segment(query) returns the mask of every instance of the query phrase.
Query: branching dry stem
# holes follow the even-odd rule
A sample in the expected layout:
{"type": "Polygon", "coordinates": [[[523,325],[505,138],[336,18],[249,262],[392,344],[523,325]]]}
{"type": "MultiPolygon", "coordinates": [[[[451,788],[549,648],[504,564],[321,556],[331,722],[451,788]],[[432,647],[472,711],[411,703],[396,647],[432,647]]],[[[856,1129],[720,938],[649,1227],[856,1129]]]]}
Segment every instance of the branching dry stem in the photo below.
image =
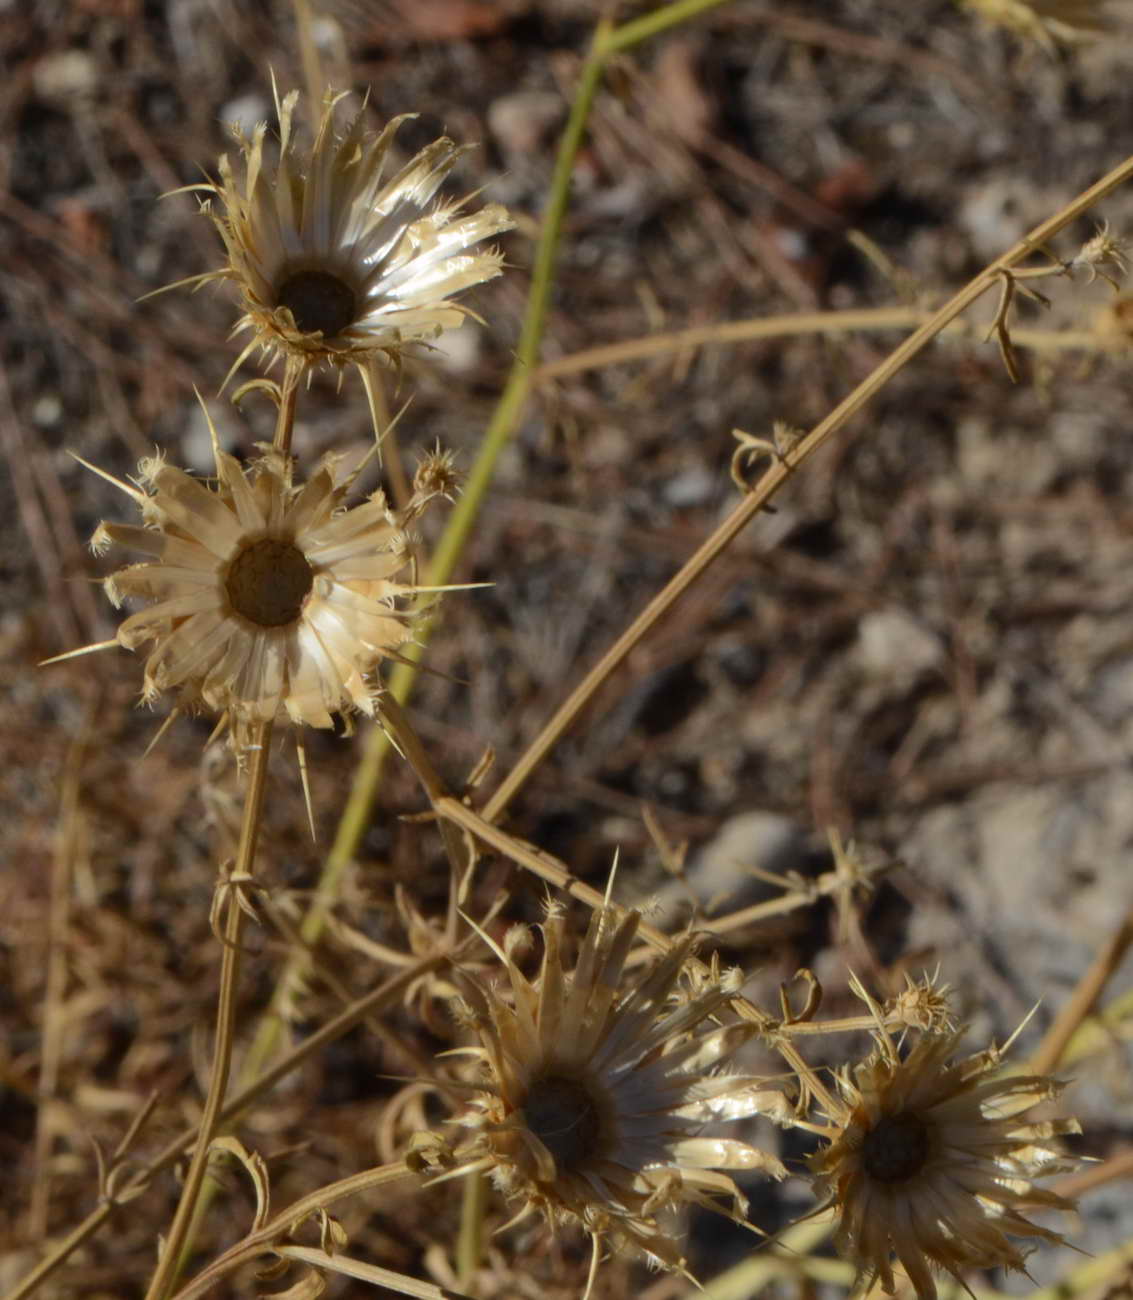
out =
{"type": "Polygon", "coordinates": [[[209,1265],[191,1282],[176,1293],[175,1300],[193,1300],[204,1295],[221,1280],[266,1253],[275,1252],[275,1248],[309,1219],[327,1214],[334,1205],[369,1190],[409,1176],[413,1173],[404,1162],[399,1161],[353,1175],[323,1187],[296,1202],[271,1218],[263,1227],[249,1234],[209,1265]]]}
{"type": "Polygon", "coordinates": [[[784,485],[790,476],[871,400],[901,370],[957,318],[1022,261],[1133,176],[1133,161],[1130,157],[1033,230],[977,276],[899,346],[823,420],[787,454],[774,460],[749,493],[657,596],[643,610],[549,720],[484,807],[485,821],[497,819],[604,683],[663,616],[671,609],[784,485]]]}
{"type": "Polygon", "coordinates": [[[1133,912],[1129,912],[1100,950],[1030,1058],[1030,1069],[1037,1074],[1048,1074],[1057,1069],[1069,1043],[1085,1020],[1091,1015],[1111,977],[1115,974],[1133,942],[1133,912]]]}
{"type": "MultiPolygon", "coordinates": [[[[449,953],[437,953],[413,963],[347,1007],[313,1034],[281,1057],[275,1064],[233,1095],[220,1112],[219,1124],[230,1123],[300,1066],[349,1032],[368,1017],[396,1005],[416,981],[442,967],[451,958],[449,953]]],[[[183,1131],[114,1195],[101,1200],[94,1210],[45,1256],[39,1264],[17,1284],[6,1300],[26,1300],[124,1205],[145,1190],[156,1176],[172,1167],[195,1144],[200,1130],[198,1126],[183,1131]]]]}

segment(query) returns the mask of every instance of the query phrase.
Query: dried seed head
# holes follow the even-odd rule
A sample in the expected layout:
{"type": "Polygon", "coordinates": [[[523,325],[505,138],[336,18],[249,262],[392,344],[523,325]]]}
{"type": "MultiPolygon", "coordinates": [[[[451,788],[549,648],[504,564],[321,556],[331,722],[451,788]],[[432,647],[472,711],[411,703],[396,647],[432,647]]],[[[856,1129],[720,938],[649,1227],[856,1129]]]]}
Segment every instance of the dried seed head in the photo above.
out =
{"type": "Polygon", "coordinates": [[[233,612],[260,628],[282,627],[297,622],[314,581],[314,571],[302,550],[290,540],[266,537],[244,542],[227,565],[224,576],[224,589],[233,612]]]}
{"type": "Polygon", "coordinates": [[[336,109],[343,97],[328,92],[313,146],[303,151],[297,144],[293,124],[298,91],[277,100],[280,140],[279,160],[274,168],[264,160],[266,126],[258,127],[250,140],[236,135],[243,157],[242,178],[226,155],[219,163],[220,181],[196,187],[215,197],[204,205],[224,241],[228,263],[199,280],[227,279],[239,288],[245,313],[237,328],[252,331],[247,353],[260,346],[272,357],[283,355],[301,368],[322,363],[363,365],[372,358],[394,360],[407,344],[435,339],[444,329],[459,326],[468,312],[452,301],[454,294],[501,274],[502,256],[496,249],[470,253],[471,247],[513,226],[507,212],[496,203],[466,214],[460,204],[433,201],[463,151],[447,139],[437,139],[386,180],[385,174],[394,137],[404,117],[393,120],[380,133],[367,130],[361,112],[340,133],[335,126],[336,109]]]}
{"type": "Polygon", "coordinates": [[[836,1245],[857,1267],[861,1284],[879,1281],[889,1295],[895,1290],[892,1256],[900,1262],[921,1300],[935,1300],[934,1270],[944,1270],[960,1280],[967,1269],[995,1267],[1023,1269],[1024,1255],[1012,1236],[1061,1242],[1059,1234],[1030,1222],[1024,1210],[1073,1207],[1061,1197],[1034,1185],[1032,1178],[1064,1168],[1054,1138],[1079,1130],[1073,1120],[1026,1122],[1022,1112],[1059,1094],[1060,1086],[1047,1078],[1002,1075],[998,1053],[992,1051],[953,1061],[959,1033],[925,1033],[903,1060],[887,1035],[879,1032],[876,1054],[838,1079],[844,1105],[832,1118],[834,1136],[812,1159],[816,1194],[834,1206],[839,1216],[836,1245]]]}
{"type": "MultiPolygon", "coordinates": [[[[304,485],[294,484],[290,459],[272,451],[248,467],[216,449],[217,485],[211,488],[157,457],[140,466],[139,490],[120,484],[139,504],[144,526],[101,523],[91,543],[100,552],[115,542],[149,557],[114,573],[103,584],[115,605],[135,596],[148,604],[121,623],[116,641],[130,650],[149,643],[142,697],[148,701],[169,690],[179,690],[179,705],[226,713],[238,736],[253,724],[284,715],[296,723],[330,727],[334,714],[357,710],[373,715],[379,688],[372,671],[412,635],[404,602],[416,589],[400,576],[412,565],[402,519],[389,512],[380,493],[348,509],[345,484],[338,482],[333,463],[327,460],[304,485]]],[[[410,505],[418,515],[426,503],[417,496],[410,505]]]]}
{"type": "Polygon", "coordinates": [[[565,911],[555,906],[542,927],[544,951],[538,980],[530,983],[513,960],[514,944],[502,952],[512,997],[508,1001],[478,978],[461,980],[465,998],[476,1008],[483,1095],[458,1122],[476,1134],[460,1154],[462,1168],[489,1168],[502,1191],[550,1220],[578,1222],[594,1237],[628,1241],[665,1266],[680,1269],[684,1263],[670,1228],[658,1216],[687,1202],[705,1205],[742,1222],[747,1203],[725,1170],[760,1169],[778,1179],[786,1173],[775,1157],[740,1141],[705,1136],[706,1121],[744,1117],[766,1110],[768,1098],[781,1099],[756,1080],[711,1072],[754,1033],[754,1026],[716,1023],[734,989],[734,981],[698,982],[694,992],[678,987],[692,947],[684,940],[623,993],[618,988],[640,916],[604,908],[593,915],[573,970],[564,968],[565,911]]]}

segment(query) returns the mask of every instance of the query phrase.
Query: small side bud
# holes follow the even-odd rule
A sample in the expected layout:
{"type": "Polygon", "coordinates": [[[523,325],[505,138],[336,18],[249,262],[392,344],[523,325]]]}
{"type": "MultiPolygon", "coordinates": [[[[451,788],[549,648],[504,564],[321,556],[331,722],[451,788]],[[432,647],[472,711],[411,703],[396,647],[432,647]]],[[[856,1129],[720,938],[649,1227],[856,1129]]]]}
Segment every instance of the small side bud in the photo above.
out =
{"type": "Polygon", "coordinates": [[[530,928],[523,924],[516,924],[509,927],[505,935],[502,948],[509,959],[523,956],[532,947],[532,938],[530,928]]]}
{"type": "Polygon", "coordinates": [[[424,455],[414,476],[414,494],[426,501],[438,496],[453,500],[459,491],[463,477],[456,468],[454,453],[442,450],[439,445],[424,455]]]}
{"type": "Polygon", "coordinates": [[[1102,222],[1095,234],[1082,248],[1070,264],[1073,269],[1084,269],[1088,277],[1087,283],[1092,283],[1099,277],[1105,280],[1115,291],[1119,293],[1119,285],[1116,278],[1103,269],[1107,266],[1113,267],[1120,278],[1128,274],[1129,265],[1126,253],[1129,246],[1128,238],[1111,234],[1108,222],[1102,222]]]}
{"type": "Polygon", "coordinates": [[[89,548],[95,556],[105,555],[114,541],[105,522],[100,522],[91,537],[88,543],[89,548]]]}

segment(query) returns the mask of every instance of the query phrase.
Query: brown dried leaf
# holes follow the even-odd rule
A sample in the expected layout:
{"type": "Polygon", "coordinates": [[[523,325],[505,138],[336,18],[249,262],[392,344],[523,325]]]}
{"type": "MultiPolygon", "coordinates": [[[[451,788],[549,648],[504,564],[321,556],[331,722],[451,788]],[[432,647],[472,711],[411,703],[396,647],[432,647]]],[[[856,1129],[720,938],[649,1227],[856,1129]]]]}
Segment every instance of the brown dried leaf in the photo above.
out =
{"type": "Polygon", "coordinates": [[[222,1150],[234,1157],[243,1166],[254,1186],[256,1198],[256,1210],[252,1227],[253,1232],[260,1230],[268,1220],[270,1207],[270,1195],[267,1170],[263,1158],[256,1152],[249,1152],[235,1137],[223,1136],[214,1139],[209,1150],[222,1150]]]}
{"type": "Polygon", "coordinates": [[[314,1300],[323,1295],[326,1289],[326,1281],[322,1273],[312,1268],[304,1274],[302,1278],[286,1290],[281,1292],[264,1293],[264,1300],[314,1300]]]}

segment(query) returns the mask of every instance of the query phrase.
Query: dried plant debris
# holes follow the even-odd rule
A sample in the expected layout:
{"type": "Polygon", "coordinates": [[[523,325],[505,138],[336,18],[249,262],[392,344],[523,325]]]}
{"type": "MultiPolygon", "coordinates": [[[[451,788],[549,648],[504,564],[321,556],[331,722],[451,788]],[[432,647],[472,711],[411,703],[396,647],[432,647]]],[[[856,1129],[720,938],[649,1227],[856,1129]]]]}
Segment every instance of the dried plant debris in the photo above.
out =
{"type": "Polygon", "coordinates": [[[661,1],[531,0],[181,6],[86,0],[0,20],[6,122],[0,384],[1,678],[0,849],[0,1150],[6,1158],[0,1294],[78,1300],[205,1287],[214,1295],[342,1289],[592,1300],[776,1270],[771,1289],[885,1287],[922,1296],[1020,1267],[1043,1288],[1104,1287],[1133,1225],[1114,1156],[1132,1141],[1120,967],[1133,806],[1127,795],[1133,688],[1129,633],[1133,308],[1125,290],[1133,191],[1124,185],[990,275],[977,301],[812,454],[811,431],[946,301],[1119,162],[1133,106],[1124,4],[887,0],[685,6],[686,21],[655,31],[661,1]],[[751,517],[575,713],[563,701],[722,523],[747,509],[751,517]],[[154,1287],[158,1240],[170,1241],[201,1114],[226,1061],[238,1110],[205,1144],[204,1209],[172,1252],[189,1271],[154,1287]],[[652,32],[587,80],[598,21],[652,32]],[[1013,1067],[998,1044],[1029,1014],[1013,1067]],[[1066,1038],[1090,995],[1097,1021],[1066,1038]]]}

